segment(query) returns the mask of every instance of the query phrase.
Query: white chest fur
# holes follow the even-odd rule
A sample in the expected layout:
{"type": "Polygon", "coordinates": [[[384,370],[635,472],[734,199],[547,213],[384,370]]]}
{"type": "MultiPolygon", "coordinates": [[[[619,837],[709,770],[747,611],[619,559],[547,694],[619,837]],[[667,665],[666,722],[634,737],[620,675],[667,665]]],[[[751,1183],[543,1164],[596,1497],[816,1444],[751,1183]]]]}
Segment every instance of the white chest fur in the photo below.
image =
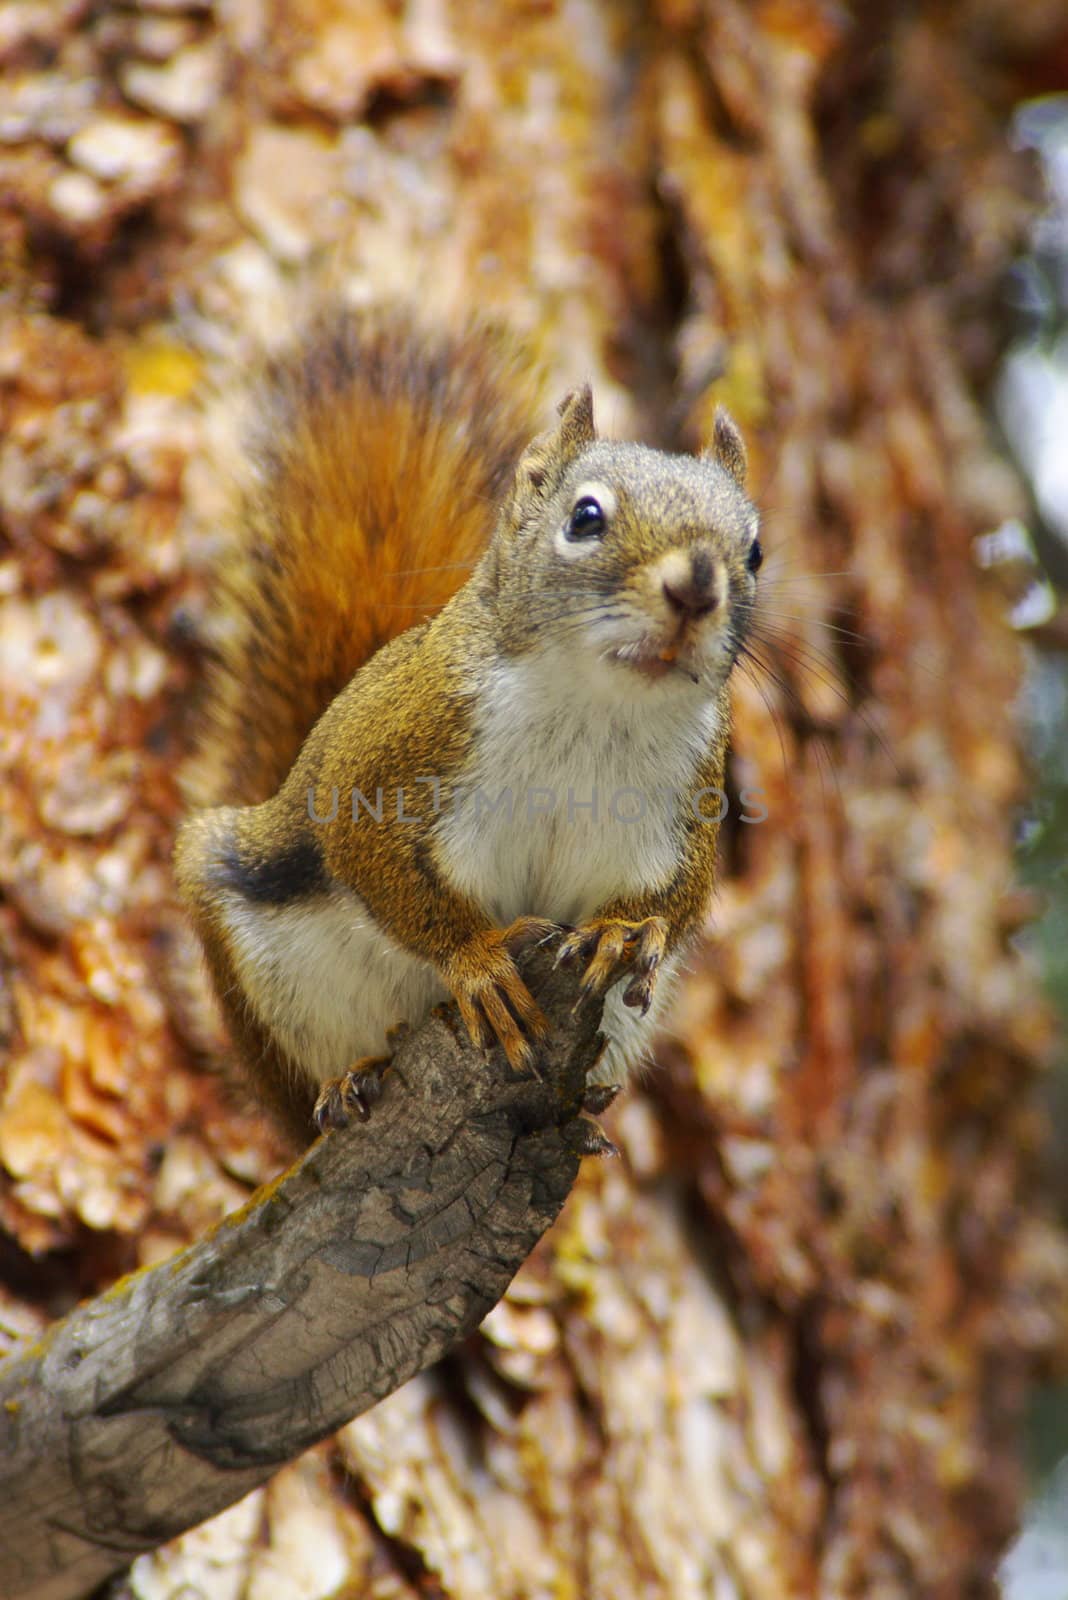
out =
{"type": "MultiPolygon", "coordinates": [[[[562,676],[558,662],[530,660],[502,669],[476,732],[475,757],[464,779],[468,799],[459,807],[445,807],[438,825],[439,856],[451,882],[483,906],[489,922],[503,926],[525,912],[572,924],[585,919],[614,897],[667,884],[676,868],[678,847],[671,815],[716,731],[716,707],[676,685],[644,687],[620,705],[617,679],[604,683],[562,676]]],[[[248,1001],[297,1066],[318,1082],[338,1075],[361,1057],[387,1053],[386,1030],[403,1021],[416,1027],[446,992],[434,969],[384,934],[356,895],[338,886],[330,895],[287,906],[253,906],[233,892],[222,907],[232,953],[248,1001]]],[[[611,1042],[594,1075],[601,1081],[621,1081],[646,1052],[677,964],[673,959],[662,972],[653,1010],[646,1018],[623,1006],[618,988],[609,996],[602,1025],[611,1042]]]]}
{"type": "Polygon", "coordinates": [[[527,912],[574,924],[613,898],[668,884],[677,867],[679,845],[672,817],[716,731],[717,708],[684,684],[638,685],[625,698],[620,692],[621,667],[604,667],[611,681],[567,676],[558,659],[535,656],[499,668],[476,730],[474,759],[464,777],[464,798],[445,809],[438,831],[438,855],[452,883],[484,906],[496,922],[504,924],[527,912]]]}

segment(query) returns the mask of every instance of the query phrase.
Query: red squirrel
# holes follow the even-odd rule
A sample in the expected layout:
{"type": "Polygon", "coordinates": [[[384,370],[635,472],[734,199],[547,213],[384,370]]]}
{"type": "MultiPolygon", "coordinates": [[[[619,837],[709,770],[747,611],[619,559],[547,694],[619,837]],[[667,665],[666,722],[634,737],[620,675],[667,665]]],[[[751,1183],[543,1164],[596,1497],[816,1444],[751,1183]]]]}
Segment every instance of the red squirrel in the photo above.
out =
{"type": "Polygon", "coordinates": [[[608,989],[596,1083],[620,1082],[647,1052],[668,985],[711,897],[729,717],[728,681],[752,613],[761,554],[757,511],[745,493],[746,451],[735,424],[719,410],[709,448],[696,458],[598,438],[588,386],[567,395],[552,431],[537,433],[534,383],[499,336],[474,326],[457,335],[428,331],[405,309],[358,312],[324,311],[265,369],[252,395],[251,466],[215,577],[219,648],[209,672],[194,792],[201,805],[179,831],[175,868],[237,1050],[262,1099],[300,1140],[365,1110],[395,1027],[418,1025],[432,1006],[452,995],[475,1042],[502,1045],[513,1068],[527,1068],[545,1024],[515,964],[520,949],[561,929],[558,959],[582,963],[584,993],[608,989]],[[445,602],[429,621],[406,623],[428,595],[445,602]]]}

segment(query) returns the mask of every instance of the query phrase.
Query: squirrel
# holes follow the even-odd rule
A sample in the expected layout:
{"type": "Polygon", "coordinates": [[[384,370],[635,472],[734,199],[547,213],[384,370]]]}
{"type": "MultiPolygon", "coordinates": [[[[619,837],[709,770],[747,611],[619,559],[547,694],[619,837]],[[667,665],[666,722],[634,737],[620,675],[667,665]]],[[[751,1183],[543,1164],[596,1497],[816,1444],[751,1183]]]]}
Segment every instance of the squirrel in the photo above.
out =
{"type": "Polygon", "coordinates": [[[761,557],[758,513],[745,492],[746,451],[736,424],[718,409],[708,450],[695,457],[597,437],[589,385],[567,394],[552,430],[538,433],[534,380],[499,333],[473,322],[459,332],[430,331],[405,307],[358,312],[322,310],[289,346],[268,359],[253,391],[244,458],[250,466],[214,577],[217,629],[191,789],[198,806],[178,832],[175,871],[236,1049],[261,1098],[298,1141],[366,1114],[395,1039],[451,995],[477,1045],[501,1044],[513,1069],[530,1070],[546,1024],[515,963],[524,946],[558,936],[558,961],[582,963],[581,997],[607,991],[594,1084],[618,1084],[645,1055],[670,981],[712,895],[729,717],[728,677],[746,638],[761,557]],[[427,599],[444,602],[429,619],[408,623],[427,599]]]}

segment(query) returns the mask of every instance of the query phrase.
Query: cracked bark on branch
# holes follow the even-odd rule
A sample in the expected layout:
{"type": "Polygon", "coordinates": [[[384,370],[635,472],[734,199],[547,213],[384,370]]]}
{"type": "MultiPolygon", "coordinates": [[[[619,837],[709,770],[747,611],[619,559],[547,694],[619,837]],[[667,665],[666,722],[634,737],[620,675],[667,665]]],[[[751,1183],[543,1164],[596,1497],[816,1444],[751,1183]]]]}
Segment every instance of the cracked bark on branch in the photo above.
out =
{"type": "Polygon", "coordinates": [[[599,1007],[593,1003],[572,1018],[573,979],[546,972],[551,958],[542,951],[525,964],[553,1027],[540,1078],[515,1078],[499,1050],[486,1060],[469,1045],[452,1008],[442,1010],[400,1048],[370,1122],[316,1143],[294,1167],[206,1237],[168,1262],[133,1275],[58,1323],[40,1343],[0,1367],[0,1594],[7,1600],[62,1600],[83,1594],[132,1559],[235,1502],[286,1461],[389,1394],[478,1325],[557,1214],[571,1189],[588,1125],[575,1120],[596,1047],[599,1007]]]}

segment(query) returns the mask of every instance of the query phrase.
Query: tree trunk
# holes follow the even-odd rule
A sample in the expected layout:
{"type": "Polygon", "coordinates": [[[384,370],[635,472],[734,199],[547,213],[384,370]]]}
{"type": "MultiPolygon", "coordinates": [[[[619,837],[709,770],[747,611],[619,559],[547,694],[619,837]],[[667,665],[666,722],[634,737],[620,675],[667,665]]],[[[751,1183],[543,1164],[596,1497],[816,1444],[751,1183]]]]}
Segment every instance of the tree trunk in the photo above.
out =
{"type": "Polygon", "coordinates": [[[476,1336],[213,1524],[136,1564],[127,1583],[144,1597],[195,1585],[214,1595],[705,1597],[981,1595],[1017,1512],[1020,1414],[1035,1370],[1063,1342],[1068,1267],[1036,1192],[1036,1078],[1050,1027],[1013,937],[1027,908],[1012,883],[1013,810],[1025,792],[1013,708],[1020,654],[971,544],[1024,502],[991,442],[980,399],[1001,342],[997,289],[1025,221],[1027,171],[1007,149],[1013,98],[1052,82],[1068,44],[1058,6],[974,0],[900,10],[706,0],[450,6],[445,0],[245,0],[223,7],[144,0],[123,10],[61,0],[2,11],[1,243],[8,288],[0,331],[0,682],[5,740],[0,773],[0,922],[10,1051],[0,1112],[2,1322],[28,1335],[123,1271],[194,1239],[281,1161],[268,1131],[197,1067],[185,1001],[160,980],[176,963],[168,861],[202,593],[197,561],[211,538],[219,485],[205,462],[217,425],[199,402],[228,362],[293,321],[304,277],[490,309],[527,330],[562,390],[590,375],[603,428],[679,449],[697,445],[723,402],[746,431],[765,527],[760,666],[740,675],[719,897],[654,1070],[606,1119],[624,1161],[588,1166],[559,1221],[476,1336]],[[761,791],[765,822],[741,822],[740,791],[761,791]]]}

